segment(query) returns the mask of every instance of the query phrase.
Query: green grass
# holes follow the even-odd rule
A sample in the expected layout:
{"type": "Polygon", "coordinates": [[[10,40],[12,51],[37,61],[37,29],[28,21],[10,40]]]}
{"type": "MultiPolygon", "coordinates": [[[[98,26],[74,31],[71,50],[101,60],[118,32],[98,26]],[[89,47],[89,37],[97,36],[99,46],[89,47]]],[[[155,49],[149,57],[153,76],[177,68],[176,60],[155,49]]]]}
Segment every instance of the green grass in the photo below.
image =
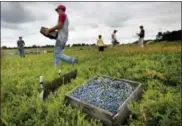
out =
{"type": "Polygon", "coordinates": [[[17,56],[4,56],[1,60],[1,77],[2,81],[1,85],[2,121],[8,126],[16,125],[19,126],[83,126],[99,126],[103,125],[97,119],[87,119],[85,114],[78,110],[65,105],[63,101],[64,99],[64,95],[75,87],[80,85],[88,79],[98,74],[103,74],[118,78],[122,78],[142,82],[144,94],[141,100],[135,104],[131,104],[130,107],[135,118],[128,118],[128,125],[135,126],[139,126],[146,125],[151,126],[156,125],[161,126],[165,125],[170,126],[180,125],[180,86],[181,82],[180,77],[181,73],[180,54],[180,43],[163,43],[159,44],[149,44],[144,49],[138,48],[134,45],[127,45],[111,48],[113,47],[108,47],[103,54],[99,54],[97,48],[93,47],[81,47],[66,48],[64,52],[66,54],[73,57],[78,57],[79,61],[78,65],[73,66],[62,61],[60,67],[64,74],[72,69],[77,68],[78,72],[77,78],[67,85],[64,85],[57,90],[55,94],[51,94],[45,102],[42,102],[39,97],[39,76],[44,75],[44,81],[50,81],[57,77],[58,77],[58,69],[54,68],[53,59],[53,54],[51,53],[36,55],[28,55],[23,59],[17,56]],[[83,50],[79,49],[83,48],[83,50]]]}

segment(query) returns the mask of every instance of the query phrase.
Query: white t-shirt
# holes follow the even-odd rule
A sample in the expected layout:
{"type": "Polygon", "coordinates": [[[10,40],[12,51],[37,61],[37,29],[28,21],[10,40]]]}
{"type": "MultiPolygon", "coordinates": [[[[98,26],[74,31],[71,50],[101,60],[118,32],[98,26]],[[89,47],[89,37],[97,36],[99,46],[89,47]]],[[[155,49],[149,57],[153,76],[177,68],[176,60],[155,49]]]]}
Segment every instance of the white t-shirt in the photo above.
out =
{"type": "Polygon", "coordinates": [[[117,41],[117,38],[115,33],[112,33],[112,37],[111,35],[112,39],[112,42],[117,41]]]}
{"type": "Polygon", "coordinates": [[[68,30],[69,22],[68,18],[66,14],[60,14],[59,17],[59,21],[62,21],[64,23],[61,29],[59,29],[58,34],[57,41],[58,39],[61,43],[62,42],[66,43],[68,40],[68,30]]]}

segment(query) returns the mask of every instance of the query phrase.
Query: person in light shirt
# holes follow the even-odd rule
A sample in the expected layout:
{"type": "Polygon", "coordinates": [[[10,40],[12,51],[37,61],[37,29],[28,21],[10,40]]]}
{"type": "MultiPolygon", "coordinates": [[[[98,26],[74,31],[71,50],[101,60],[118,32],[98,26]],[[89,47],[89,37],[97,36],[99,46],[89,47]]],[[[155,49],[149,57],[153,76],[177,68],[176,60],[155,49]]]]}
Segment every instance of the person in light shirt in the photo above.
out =
{"type": "Polygon", "coordinates": [[[114,46],[119,44],[119,43],[116,36],[117,30],[114,30],[111,36],[112,40],[112,45],[114,46]]]}

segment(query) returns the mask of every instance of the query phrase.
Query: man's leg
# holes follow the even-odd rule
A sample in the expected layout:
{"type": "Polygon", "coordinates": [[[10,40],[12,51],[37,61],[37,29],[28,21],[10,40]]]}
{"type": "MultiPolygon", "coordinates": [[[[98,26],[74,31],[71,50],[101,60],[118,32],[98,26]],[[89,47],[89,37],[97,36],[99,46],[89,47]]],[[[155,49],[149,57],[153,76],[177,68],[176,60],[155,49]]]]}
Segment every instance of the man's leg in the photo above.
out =
{"type": "Polygon", "coordinates": [[[145,38],[141,38],[141,47],[144,48],[144,43],[143,45],[144,39],[145,38]]]}
{"type": "Polygon", "coordinates": [[[69,63],[73,63],[77,60],[74,58],[72,58],[66,55],[64,55],[62,51],[63,51],[65,44],[66,43],[57,43],[59,42],[57,39],[55,48],[54,53],[54,62],[57,67],[60,63],[61,61],[62,60],[69,63]]]}
{"type": "Polygon", "coordinates": [[[142,49],[144,47],[143,42],[143,38],[139,38],[139,45],[142,49]]]}
{"type": "Polygon", "coordinates": [[[25,57],[25,53],[23,48],[22,51],[22,57],[25,57]]]}
{"type": "Polygon", "coordinates": [[[21,56],[20,53],[20,49],[18,49],[18,55],[21,56]]]}
{"type": "Polygon", "coordinates": [[[20,57],[22,57],[22,49],[20,49],[20,57]]]}
{"type": "Polygon", "coordinates": [[[141,47],[141,38],[139,38],[138,43],[139,47],[141,47]]]}
{"type": "Polygon", "coordinates": [[[103,54],[104,48],[104,46],[101,47],[101,51],[103,54]]]}
{"type": "Polygon", "coordinates": [[[69,63],[74,63],[76,60],[76,58],[73,58],[66,55],[61,52],[61,56],[60,54],[61,58],[60,56],[61,60],[62,60],[69,63]]]}
{"type": "Polygon", "coordinates": [[[61,61],[60,60],[62,59],[59,58],[60,56],[59,57],[61,49],[59,47],[55,46],[54,53],[54,63],[57,67],[59,65],[61,61]]]}
{"type": "Polygon", "coordinates": [[[114,41],[114,46],[118,45],[117,44],[117,41],[114,41]]]}

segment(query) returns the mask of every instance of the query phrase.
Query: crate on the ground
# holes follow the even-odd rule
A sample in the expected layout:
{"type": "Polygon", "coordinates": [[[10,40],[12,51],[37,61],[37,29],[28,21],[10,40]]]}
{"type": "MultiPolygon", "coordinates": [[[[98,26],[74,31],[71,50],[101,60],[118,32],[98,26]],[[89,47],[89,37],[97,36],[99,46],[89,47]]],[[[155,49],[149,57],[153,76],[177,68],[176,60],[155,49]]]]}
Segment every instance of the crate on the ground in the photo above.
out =
{"type": "Polygon", "coordinates": [[[89,80],[80,86],[67,93],[65,96],[65,102],[70,105],[77,108],[80,108],[86,113],[90,116],[99,119],[107,126],[118,126],[125,123],[126,118],[127,118],[130,113],[130,112],[128,108],[128,103],[131,102],[138,100],[141,95],[141,83],[128,80],[121,79],[117,79],[107,76],[103,76],[99,75],[89,80]]]}
{"type": "Polygon", "coordinates": [[[61,86],[65,84],[67,84],[71,82],[71,80],[76,78],[77,76],[77,69],[75,69],[65,74],[61,75],[59,75],[61,76],[51,81],[47,82],[43,82],[43,92],[42,96],[43,95],[42,97],[44,101],[52,91],[52,93],[54,92],[61,86]]]}

